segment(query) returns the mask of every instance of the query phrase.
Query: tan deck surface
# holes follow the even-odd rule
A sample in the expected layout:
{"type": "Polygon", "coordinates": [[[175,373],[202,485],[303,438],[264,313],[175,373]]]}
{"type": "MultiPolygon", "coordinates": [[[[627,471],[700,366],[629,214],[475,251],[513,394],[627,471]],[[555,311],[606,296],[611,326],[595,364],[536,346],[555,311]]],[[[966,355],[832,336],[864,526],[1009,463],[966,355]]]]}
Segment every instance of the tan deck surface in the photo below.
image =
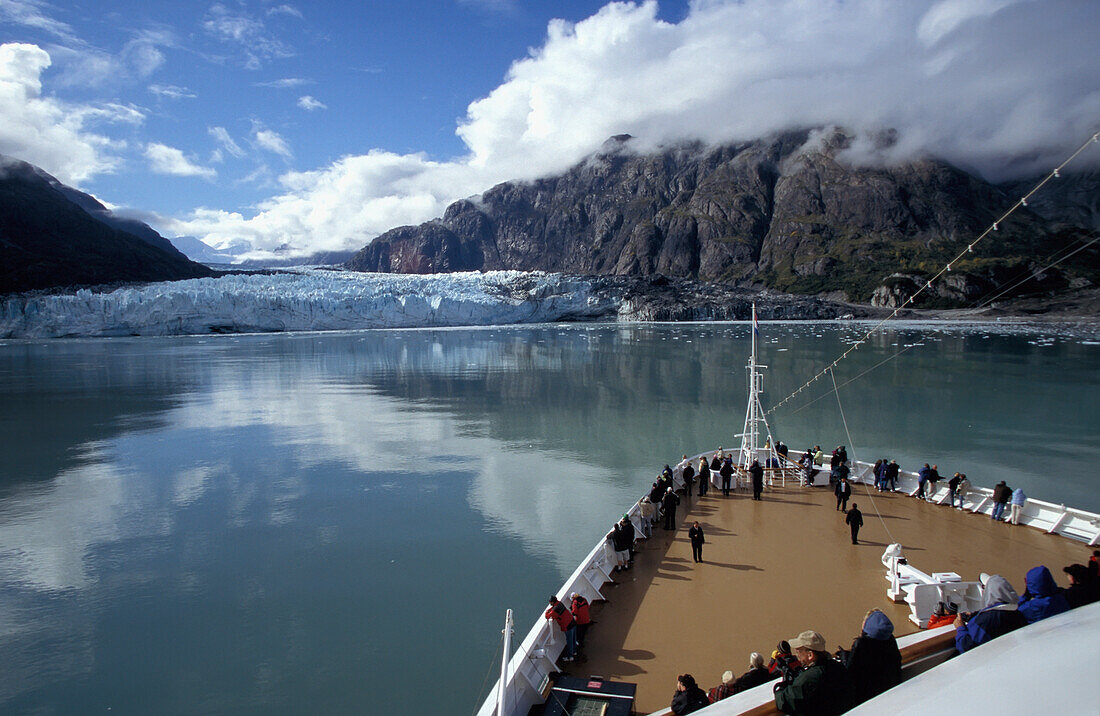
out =
{"type": "Polygon", "coordinates": [[[901,541],[910,564],[923,572],[955,571],[968,581],[976,580],[981,571],[1004,575],[1021,594],[1027,569],[1045,563],[1062,586],[1068,585],[1060,568],[1072,562],[1086,562],[1091,550],[1087,545],[1022,526],[992,523],[989,517],[922,502],[901,493],[878,493],[863,485],[854,485],[853,499],[865,517],[859,545],[852,545],[843,514],[837,511],[831,489],[788,487],[765,492],[763,501],[753,502],[750,494],[738,493],[726,498],[713,489],[705,498],[694,497],[678,509],[680,528],[673,533],[655,528],[652,540],[642,544],[632,570],[614,576],[618,584],[603,587],[608,602],[595,605],[584,653],[587,661],[564,665],[568,674],[601,676],[638,684],[636,711],[642,715],[669,706],[678,673],[691,673],[705,690],[717,685],[724,669],[739,675],[748,669],[749,653],[757,650],[768,659],[777,642],[811,628],[822,633],[831,649],[850,646],[868,609],[881,608],[894,622],[896,636],[914,632],[907,605],[893,605],[886,597],[885,569],[879,559],[890,541],[901,541]],[[704,563],[694,564],[686,532],[692,520],[699,520],[705,534],[704,563]],[[867,491],[872,492],[883,519],[878,518],[867,491]]]}

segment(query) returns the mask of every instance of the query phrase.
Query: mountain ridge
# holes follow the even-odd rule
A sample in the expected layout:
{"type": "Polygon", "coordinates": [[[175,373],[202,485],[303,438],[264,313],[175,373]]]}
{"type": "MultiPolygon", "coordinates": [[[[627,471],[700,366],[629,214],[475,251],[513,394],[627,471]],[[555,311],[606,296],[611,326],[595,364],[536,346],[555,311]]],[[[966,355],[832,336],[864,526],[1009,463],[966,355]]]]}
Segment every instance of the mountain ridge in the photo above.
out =
{"type": "MultiPolygon", "coordinates": [[[[885,166],[855,166],[845,159],[854,139],[842,131],[801,130],[756,141],[714,146],[691,143],[650,154],[632,154],[628,134],[610,138],[599,151],[561,175],[525,182],[504,182],[474,198],[453,202],[441,217],[417,226],[397,227],[379,236],[344,265],[349,269],[401,273],[502,269],[539,270],[598,275],[663,275],[815,295],[842,295],[849,300],[885,306],[900,305],[915,289],[960,253],[1019,198],[1017,185],[996,186],[943,161],[929,157],[885,166]]],[[[1020,210],[995,235],[952,266],[953,274],[924,295],[924,306],[964,305],[1029,271],[1041,274],[1020,291],[1057,291],[1100,283],[1100,253],[1087,251],[1074,265],[1038,273],[1036,259],[1071,247],[1089,236],[1099,212],[1089,191],[1095,180],[1081,181],[1077,209],[1068,212],[1055,201],[1020,210]]]]}
{"type": "Polygon", "coordinates": [[[0,293],[14,293],[63,287],[184,279],[215,275],[210,269],[190,261],[166,239],[141,221],[116,216],[91,196],[65,185],[41,169],[21,160],[0,155],[0,293]]]}

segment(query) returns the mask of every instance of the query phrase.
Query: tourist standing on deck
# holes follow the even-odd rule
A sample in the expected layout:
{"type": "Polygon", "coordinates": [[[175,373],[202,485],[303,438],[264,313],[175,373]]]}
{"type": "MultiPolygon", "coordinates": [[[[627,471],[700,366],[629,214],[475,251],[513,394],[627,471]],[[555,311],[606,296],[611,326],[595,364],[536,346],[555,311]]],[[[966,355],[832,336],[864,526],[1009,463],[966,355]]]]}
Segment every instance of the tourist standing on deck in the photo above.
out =
{"type": "Polygon", "coordinates": [[[1025,494],[1022,488],[1016,488],[1012,493],[1010,502],[1011,506],[1010,511],[1010,522],[1014,525],[1018,525],[1022,511],[1027,499],[1025,494]]]}
{"type": "Polygon", "coordinates": [[[918,472],[918,489],[915,496],[919,499],[926,499],[927,484],[930,478],[931,468],[929,464],[925,463],[923,467],[918,472]]]}
{"type": "Polygon", "coordinates": [[[805,631],[790,642],[799,661],[804,667],[791,682],[777,685],[775,693],[776,708],[784,713],[829,716],[846,712],[852,706],[852,688],[848,674],[844,667],[827,653],[825,639],[816,631],[805,631]]]}
{"type": "Polygon", "coordinates": [[[994,487],[993,494],[994,505],[991,516],[992,521],[1000,521],[1003,517],[1004,510],[1012,494],[1012,489],[1006,485],[1005,481],[1002,480],[994,487]]]}
{"type": "Polygon", "coordinates": [[[960,480],[956,489],[956,495],[958,499],[958,509],[961,510],[965,508],[963,502],[966,495],[967,495],[971,485],[965,473],[960,473],[960,480]]]}
{"type": "Polygon", "coordinates": [[[571,612],[556,596],[550,596],[549,601],[549,606],[544,615],[546,619],[555,621],[566,637],[566,645],[562,661],[569,662],[573,661],[576,655],[576,621],[571,612]]]}
{"type": "Polygon", "coordinates": [[[732,456],[727,456],[724,460],[720,468],[719,473],[722,479],[722,489],[723,495],[728,497],[731,484],[731,478],[733,473],[732,456]]]}
{"type": "Polygon", "coordinates": [[[949,498],[950,507],[955,507],[955,501],[958,489],[958,486],[961,481],[961,473],[956,472],[948,482],[949,498]]]}
{"type": "Polygon", "coordinates": [[[847,477],[850,472],[850,470],[846,463],[842,462],[834,462],[832,465],[830,475],[830,484],[838,483],[847,477]]]}
{"type": "Polygon", "coordinates": [[[855,639],[850,651],[839,650],[837,656],[846,667],[852,683],[855,699],[853,706],[862,703],[901,683],[901,654],[893,634],[894,626],[884,613],[877,609],[869,612],[864,619],[860,636],[855,639]]]}
{"type": "Polygon", "coordinates": [[[692,490],[694,482],[695,472],[690,461],[687,460],[685,455],[685,464],[682,472],[685,488],[685,497],[690,498],[692,494],[692,490]]]}
{"type": "Polygon", "coordinates": [[[851,496],[852,492],[851,486],[846,477],[839,481],[834,491],[837,499],[837,511],[847,512],[847,503],[851,496]]]}
{"type": "Polygon", "coordinates": [[[817,472],[813,463],[813,455],[811,450],[807,449],[799,461],[799,464],[804,468],[803,481],[802,485],[813,485],[813,477],[817,472]]]}
{"type": "Polygon", "coordinates": [[[858,509],[857,503],[853,503],[852,508],[847,513],[845,521],[850,526],[852,545],[858,544],[858,533],[863,524],[862,514],[858,509]]]}
{"type": "Polygon", "coordinates": [[[763,487],[763,477],[764,471],[757,460],[754,460],[749,469],[752,485],[754,500],[762,500],[761,495],[763,487]]]}
{"type": "Polygon", "coordinates": [[[663,499],[663,503],[665,515],[665,519],[664,530],[674,530],[676,525],[676,508],[680,501],[678,497],[670,486],[667,491],[663,499]]]}
{"type": "Polygon", "coordinates": [[[636,531],[634,526],[628,515],[624,514],[620,522],[621,526],[621,531],[623,535],[623,543],[627,546],[628,556],[628,562],[632,565],[634,560],[635,552],[634,547],[636,539],[636,531]]]}
{"type": "Polygon", "coordinates": [[[813,459],[815,466],[823,466],[824,455],[822,450],[820,446],[816,445],[813,450],[814,452],[813,459]]]}
{"type": "Polygon", "coordinates": [[[710,484],[710,469],[705,457],[701,457],[699,462],[698,477],[699,481],[698,496],[702,497],[706,495],[710,484]]]}
{"type": "Polygon", "coordinates": [[[689,530],[688,535],[691,542],[694,562],[698,563],[703,561],[702,556],[702,548],[705,541],[705,537],[702,529],[697,520],[689,530]]]}
{"type": "Polygon", "coordinates": [[[617,522],[613,526],[612,530],[606,535],[605,539],[610,543],[615,554],[616,565],[613,571],[617,572],[622,571],[627,569],[629,565],[629,551],[625,542],[625,536],[621,528],[621,524],[617,522]]]}
{"type": "Polygon", "coordinates": [[[883,474],[886,463],[884,459],[880,459],[875,462],[872,471],[874,478],[874,486],[877,491],[882,491],[883,487],[883,474]]]}
{"type": "Polygon", "coordinates": [[[577,643],[578,647],[583,647],[587,630],[591,622],[590,613],[590,605],[587,599],[576,592],[571,593],[571,603],[570,608],[576,622],[577,634],[577,643]]]}
{"type": "Polygon", "coordinates": [[[988,576],[983,574],[980,581],[984,584],[981,610],[971,615],[959,614],[954,623],[957,629],[955,640],[957,650],[962,653],[1004,634],[1026,625],[1026,619],[1018,610],[1018,597],[1011,585],[1002,577],[998,575],[988,576]]]}
{"type": "Polygon", "coordinates": [[[656,506],[652,503],[648,494],[642,497],[639,503],[641,518],[642,533],[643,537],[647,539],[652,536],[652,527],[656,514],[656,506]]]}
{"type": "Polygon", "coordinates": [[[689,674],[678,675],[676,691],[670,706],[672,713],[676,716],[693,713],[710,705],[710,701],[705,692],[698,687],[693,677],[689,674]]]}
{"type": "Polygon", "coordinates": [[[889,464],[886,467],[884,473],[885,482],[888,486],[888,490],[892,492],[896,491],[896,483],[900,472],[900,468],[895,460],[891,460],[889,464]]]}

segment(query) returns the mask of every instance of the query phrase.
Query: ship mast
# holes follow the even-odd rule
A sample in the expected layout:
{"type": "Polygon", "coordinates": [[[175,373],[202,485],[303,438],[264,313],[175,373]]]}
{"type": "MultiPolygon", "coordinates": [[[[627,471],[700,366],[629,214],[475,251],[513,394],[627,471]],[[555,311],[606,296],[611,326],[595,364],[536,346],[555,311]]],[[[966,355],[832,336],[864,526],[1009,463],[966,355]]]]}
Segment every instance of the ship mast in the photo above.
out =
{"type": "Polygon", "coordinates": [[[759,332],[755,303],[752,303],[751,353],[747,367],[749,374],[749,387],[748,402],[743,432],[739,435],[742,439],[738,461],[738,465],[745,469],[749,468],[754,460],[758,459],[759,439],[763,425],[763,432],[767,437],[769,449],[775,449],[771,442],[771,434],[760,401],[763,377],[759,370],[768,367],[757,364],[757,356],[759,332]]]}

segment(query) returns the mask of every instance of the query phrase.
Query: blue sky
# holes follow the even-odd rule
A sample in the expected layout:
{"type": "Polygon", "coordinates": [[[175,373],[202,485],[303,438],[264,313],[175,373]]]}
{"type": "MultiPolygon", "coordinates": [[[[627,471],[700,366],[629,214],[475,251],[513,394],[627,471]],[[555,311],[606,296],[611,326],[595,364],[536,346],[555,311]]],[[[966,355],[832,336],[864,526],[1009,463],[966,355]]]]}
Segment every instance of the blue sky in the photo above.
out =
{"type": "Polygon", "coordinates": [[[166,235],[195,235],[215,245],[247,240],[257,254],[357,248],[390,227],[437,217],[452,200],[479,193],[499,181],[532,178],[566,169],[615,133],[630,132],[647,148],[680,139],[745,140],[788,127],[839,124],[857,131],[897,128],[903,138],[890,158],[858,145],[852,160],[879,161],[930,153],[997,175],[1039,170],[1095,130],[1100,118],[1099,3],[1059,0],[918,0],[902,4],[871,0],[770,0],[618,3],[505,0],[343,2],[100,0],[77,3],[0,0],[0,152],[33,162],[115,207],[136,211],[166,235]]]}

